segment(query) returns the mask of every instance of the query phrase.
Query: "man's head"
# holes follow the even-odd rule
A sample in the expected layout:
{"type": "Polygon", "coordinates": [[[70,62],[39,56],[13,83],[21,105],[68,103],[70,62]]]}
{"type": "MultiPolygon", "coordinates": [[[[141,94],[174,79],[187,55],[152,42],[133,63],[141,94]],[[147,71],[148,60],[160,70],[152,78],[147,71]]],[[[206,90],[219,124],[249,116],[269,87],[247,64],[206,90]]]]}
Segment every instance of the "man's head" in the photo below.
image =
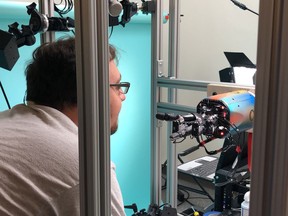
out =
{"type": "MultiPolygon", "coordinates": [[[[111,134],[115,133],[117,131],[118,125],[118,117],[121,109],[122,103],[126,98],[126,97],[122,89],[119,85],[121,80],[121,75],[116,65],[114,58],[110,58],[109,67],[109,71],[110,71],[109,75],[110,89],[110,122],[111,134]]],[[[116,53],[114,48],[110,46],[110,53],[116,53]]]]}
{"type": "Polygon", "coordinates": [[[72,37],[68,39],[63,39],[50,43],[46,43],[37,48],[33,53],[33,59],[27,67],[25,73],[26,74],[27,90],[26,101],[32,101],[38,104],[52,107],[61,111],[63,110],[65,106],[72,106],[77,105],[76,69],[75,41],[72,37]]]}
{"type": "MultiPolygon", "coordinates": [[[[27,67],[25,72],[27,84],[27,91],[26,100],[35,102],[37,104],[52,107],[62,112],[72,119],[78,125],[77,96],[76,67],[75,44],[75,38],[68,38],[66,39],[61,39],[54,42],[43,44],[33,52],[33,59],[27,67]]],[[[118,123],[118,117],[121,107],[122,101],[125,100],[125,96],[121,90],[116,86],[112,86],[110,89],[110,120],[111,134],[117,131],[118,123]]],[[[109,46],[109,76],[110,84],[116,84],[120,82],[121,76],[116,66],[117,57],[115,48],[113,46],[109,46]]]]}

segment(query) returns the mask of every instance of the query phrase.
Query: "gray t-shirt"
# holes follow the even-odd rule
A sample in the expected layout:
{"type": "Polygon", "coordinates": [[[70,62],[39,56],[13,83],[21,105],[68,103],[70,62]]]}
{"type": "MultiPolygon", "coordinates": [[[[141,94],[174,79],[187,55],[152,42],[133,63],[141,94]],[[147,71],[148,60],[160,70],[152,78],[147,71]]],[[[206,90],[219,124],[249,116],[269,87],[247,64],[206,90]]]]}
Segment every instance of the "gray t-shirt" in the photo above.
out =
{"type": "MultiPolygon", "coordinates": [[[[17,216],[48,216],[61,215],[80,216],[79,197],[79,170],[78,147],[78,128],[67,116],[55,109],[45,106],[37,105],[30,103],[27,105],[17,105],[11,109],[0,113],[0,216],[10,215],[17,216]]],[[[122,197],[118,182],[116,178],[115,165],[111,162],[111,212],[113,216],[121,216],[125,215],[122,197]]]]}

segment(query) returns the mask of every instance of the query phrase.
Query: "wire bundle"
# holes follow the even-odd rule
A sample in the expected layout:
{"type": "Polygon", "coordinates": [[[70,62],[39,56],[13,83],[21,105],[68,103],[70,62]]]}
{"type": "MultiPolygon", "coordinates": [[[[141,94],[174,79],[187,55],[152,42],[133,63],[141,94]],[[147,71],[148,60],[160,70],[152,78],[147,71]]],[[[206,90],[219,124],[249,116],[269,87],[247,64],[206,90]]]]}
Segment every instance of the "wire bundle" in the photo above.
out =
{"type": "Polygon", "coordinates": [[[57,12],[62,18],[62,15],[69,13],[73,8],[74,4],[72,0],[62,0],[58,3],[54,3],[54,8],[55,12],[57,12]],[[63,9],[59,9],[58,6],[59,5],[64,6],[63,9]]]}

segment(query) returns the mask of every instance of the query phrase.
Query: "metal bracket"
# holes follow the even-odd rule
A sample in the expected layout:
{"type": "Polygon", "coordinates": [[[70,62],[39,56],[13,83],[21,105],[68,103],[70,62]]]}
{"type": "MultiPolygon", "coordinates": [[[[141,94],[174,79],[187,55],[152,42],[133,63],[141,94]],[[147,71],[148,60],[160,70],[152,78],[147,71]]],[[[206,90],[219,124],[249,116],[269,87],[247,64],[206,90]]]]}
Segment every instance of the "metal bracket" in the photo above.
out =
{"type": "Polygon", "coordinates": [[[158,68],[158,77],[163,77],[164,76],[163,71],[163,60],[157,60],[158,66],[157,64],[158,68]]]}

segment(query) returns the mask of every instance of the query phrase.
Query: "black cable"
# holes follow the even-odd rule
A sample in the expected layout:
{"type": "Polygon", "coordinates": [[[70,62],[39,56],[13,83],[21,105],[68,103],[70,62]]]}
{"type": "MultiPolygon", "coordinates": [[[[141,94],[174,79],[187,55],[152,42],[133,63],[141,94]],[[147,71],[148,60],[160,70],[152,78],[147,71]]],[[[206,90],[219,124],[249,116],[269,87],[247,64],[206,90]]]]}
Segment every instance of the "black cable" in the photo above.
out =
{"type": "Polygon", "coordinates": [[[183,139],[177,142],[176,141],[176,140],[172,142],[175,144],[182,143],[186,138],[187,137],[183,137],[183,139]]]}
{"type": "Polygon", "coordinates": [[[61,11],[57,6],[58,5],[63,5],[62,2],[63,4],[63,0],[61,0],[59,4],[54,3],[54,8],[55,12],[56,12],[60,15],[61,13],[61,15],[69,13],[73,8],[74,5],[72,0],[64,0],[65,4],[64,2],[64,7],[61,11]]]}
{"type": "Polygon", "coordinates": [[[11,108],[11,106],[10,105],[7,97],[4,89],[0,80],[0,87],[2,91],[4,97],[7,105],[10,110],[11,108]]]}
{"type": "Polygon", "coordinates": [[[23,99],[23,104],[27,103],[26,102],[27,91],[26,89],[23,99]]]}
{"type": "Polygon", "coordinates": [[[167,180],[164,176],[160,176],[162,177],[163,180],[164,178],[164,185],[161,186],[162,191],[163,190],[167,188],[167,180]]]}
{"type": "Polygon", "coordinates": [[[186,202],[186,200],[182,201],[181,202],[177,204],[177,208],[178,207],[186,202]]]}
{"type": "Polygon", "coordinates": [[[231,0],[234,4],[243,10],[247,10],[257,15],[259,15],[259,14],[246,7],[246,5],[243,5],[245,4],[239,2],[235,0],[231,0]]]}
{"type": "Polygon", "coordinates": [[[114,29],[114,25],[113,27],[112,25],[110,33],[109,38],[111,37],[114,29]]]}
{"type": "Polygon", "coordinates": [[[159,209],[165,206],[171,207],[172,206],[168,203],[163,203],[163,204],[159,206],[159,209]]]}
{"type": "Polygon", "coordinates": [[[193,146],[181,152],[177,155],[178,159],[181,163],[182,165],[184,162],[181,157],[186,156],[192,153],[200,148],[200,145],[196,145],[198,146],[193,146]]]}
{"type": "MultiPolygon", "coordinates": [[[[62,14],[63,13],[59,13],[58,11],[55,12],[58,12],[59,16],[62,18],[64,18],[62,14]]],[[[73,34],[74,35],[75,35],[75,31],[72,29],[71,31],[73,34]]]]}
{"type": "Polygon", "coordinates": [[[181,163],[182,164],[184,164],[184,162],[181,157],[179,153],[177,157],[178,159],[181,163]]]}
{"type": "Polygon", "coordinates": [[[188,200],[190,196],[190,194],[187,190],[183,189],[178,189],[177,193],[177,197],[178,201],[179,201],[181,202],[176,205],[179,206],[186,202],[187,198],[188,200]],[[179,193],[182,193],[183,194],[183,198],[182,196],[180,200],[179,198],[179,193]],[[186,193],[187,197],[185,197],[185,196],[182,192],[182,191],[186,193]]]}
{"type": "Polygon", "coordinates": [[[183,189],[180,189],[183,191],[187,194],[187,198],[186,196],[185,200],[190,199],[190,194],[187,190],[183,189]]]}
{"type": "Polygon", "coordinates": [[[202,186],[195,176],[192,175],[192,177],[196,183],[206,195],[213,203],[214,201],[214,200],[204,187],[202,186]]]}
{"type": "MultiPolygon", "coordinates": [[[[163,175],[161,176],[164,181],[164,185],[161,186],[162,191],[163,190],[167,188],[167,177],[166,179],[163,175]]],[[[162,165],[162,169],[167,168],[167,159],[162,165]]]]}

